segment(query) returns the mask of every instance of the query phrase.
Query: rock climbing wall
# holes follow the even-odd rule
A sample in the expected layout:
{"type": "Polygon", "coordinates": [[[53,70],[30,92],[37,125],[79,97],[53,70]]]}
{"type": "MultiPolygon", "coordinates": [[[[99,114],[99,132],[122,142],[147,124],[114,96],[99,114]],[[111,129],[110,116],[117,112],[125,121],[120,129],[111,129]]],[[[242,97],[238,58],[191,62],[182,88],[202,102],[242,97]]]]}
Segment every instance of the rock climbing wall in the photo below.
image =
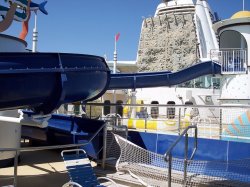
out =
{"type": "Polygon", "coordinates": [[[177,71],[184,68],[192,65],[197,62],[197,43],[196,32],[194,23],[193,19],[194,13],[187,13],[185,14],[173,14],[163,15],[155,17],[145,19],[142,28],[139,45],[137,63],[139,72],[158,71],[165,71],[163,70],[177,71]]]}

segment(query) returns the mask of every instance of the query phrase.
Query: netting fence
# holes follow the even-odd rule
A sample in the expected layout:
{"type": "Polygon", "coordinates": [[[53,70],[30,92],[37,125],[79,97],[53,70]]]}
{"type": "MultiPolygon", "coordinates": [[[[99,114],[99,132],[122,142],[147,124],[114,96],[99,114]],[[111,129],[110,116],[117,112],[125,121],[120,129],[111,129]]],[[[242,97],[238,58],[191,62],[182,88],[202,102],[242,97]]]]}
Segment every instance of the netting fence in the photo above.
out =
{"type": "MultiPolygon", "coordinates": [[[[184,170],[184,159],[173,158],[172,163],[172,182],[189,186],[199,186],[203,185],[208,186],[250,186],[250,158],[243,159],[239,160],[225,161],[210,161],[192,160],[188,160],[187,175],[187,179],[184,184],[184,178],[183,180],[184,170]]],[[[168,183],[168,162],[165,161],[165,156],[146,150],[123,138],[118,135],[114,135],[119,145],[121,150],[121,154],[118,161],[116,166],[118,171],[126,171],[128,172],[142,182],[144,185],[149,186],[165,187],[168,183]]]]}

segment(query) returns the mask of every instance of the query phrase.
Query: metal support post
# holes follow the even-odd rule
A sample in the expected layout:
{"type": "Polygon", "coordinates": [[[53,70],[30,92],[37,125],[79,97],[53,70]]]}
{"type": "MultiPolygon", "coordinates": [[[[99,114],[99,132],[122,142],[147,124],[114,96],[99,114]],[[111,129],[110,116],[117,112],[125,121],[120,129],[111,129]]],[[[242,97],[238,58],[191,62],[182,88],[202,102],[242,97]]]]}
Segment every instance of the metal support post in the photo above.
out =
{"type": "Polygon", "coordinates": [[[102,165],[102,169],[105,169],[106,158],[107,154],[107,126],[106,124],[103,130],[103,152],[102,165]]]}
{"type": "Polygon", "coordinates": [[[118,122],[117,113],[117,104],[115,103],[114,102],[115,106],[115,124],[113,125],[118,126],[118,122]]]}
{"type": "Polygon", "coordinates": [[[219,137],[221,140],[222,132],[222,109],[220,109],[220,118],[219,122],[220,120],[219,129],[219,137]]]}
{"type": "Polygon", "coordinates": [[[187,184],[186,183],[187,174],[187,170],[188,156],[188,133],[186,133],[185,136],[185,152],[184,167],[184,178],[183,185],[187,184]]]}
{"type": "MultiPolygon", "coordinates": [[[[137,91],[133,90],[131,92],[131,103],[132,105],[136,105],[136,92],[137,91]]],[[[131,108],[132,112],[131,110],[131,118],[136,118],[136,108],[137,107],[133,106],[131,108]]]]}
{"type": "Polygon", "coordinates": [[[16,152],[14,160],[14,182],[13,186],[16,187],[17,187],[17,176],[18,162],[18,158],[19,152],[17,149],[16,152]]]}
{"type": "Polygon", "coordinates": [[[235,51],[233,49],[233,56],[232,60],[233,64],[232,62],[233,66],[233,72],[235,72],[235,67],[234,69],[235,65],[235,61],[234,63],[235,55],[235,51]]]}
{"type": "Polygon", "coordinates": [[[168,169],[168,187],[171,187],[171,178],[172,164],[172,153],[170,153],[168,159],[169,164],[168,169]]]}
{"type": "Polygon", "coordinates": [[[90,104],[90,120],[92,117],[92,106],[90,104]]]}
{"type": "Polygon", "coordinates": [[[178,122],[178,135],[182,134],[181,133],[181,108],[179,108],[178,122]]]}

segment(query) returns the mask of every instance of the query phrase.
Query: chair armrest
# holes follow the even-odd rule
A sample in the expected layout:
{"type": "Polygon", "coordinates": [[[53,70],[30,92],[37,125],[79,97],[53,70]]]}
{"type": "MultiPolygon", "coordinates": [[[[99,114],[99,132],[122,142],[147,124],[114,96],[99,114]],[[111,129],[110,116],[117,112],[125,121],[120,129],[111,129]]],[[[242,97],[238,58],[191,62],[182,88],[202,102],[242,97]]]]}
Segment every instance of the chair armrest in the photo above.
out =
{"type": "Polygon", "coordinates": [[[66,183],[61,187],[68,187],[72,185],[79,187],[83,187],[81,185],[75,182],[70,181],[66,183]]]}
{"type": "Polygon", "coordinates": [[[110,181],[113,185],[117,186],[117,183],[111,179],[106,177],[99,177],[96,179],[101,180],[105,180],[110,181]]]}
{"type": "Polygon", "coordinates": [[[70,149],[68,150],[63,150],[61,153],[62,158],[64,154],[64,153],[68,153],[77,152],[83,152],[85,154],[87,153],[82,149],[70,149]]]}

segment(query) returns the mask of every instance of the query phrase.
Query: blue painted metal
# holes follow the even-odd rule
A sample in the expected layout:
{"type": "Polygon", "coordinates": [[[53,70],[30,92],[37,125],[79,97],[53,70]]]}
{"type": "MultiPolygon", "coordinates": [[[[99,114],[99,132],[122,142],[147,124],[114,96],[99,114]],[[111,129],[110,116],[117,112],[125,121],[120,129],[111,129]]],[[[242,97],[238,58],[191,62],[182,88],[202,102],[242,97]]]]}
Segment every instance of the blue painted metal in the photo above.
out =
{"type": "MultiPolygon", "coordinates": [[[[72,116],[54,114],[48,122],[49,123],[47,128],[41,128],[26,126],[22,126],[22,137],[30,140],[39,144],[52,145],[57,145],[86,143],[95,133],[99,129],[104,125],[104,121],[91,119],[72,116]]],[[[88,154],[94,158],[98,158],[99,157],[98,153],[101,149],[103,145],[103,137],[102,132],[89,144],[83,147],[88,154]]],[[[32,115],[33,113],[25,111],[26,114],[32,115]]]]}
{"type": "Polygon", "coordinates": [[[0,98],[0,110],[29,107],[36,113],[46,114],[51,113],[54,109],[58,108],[61,104],[79,101],[86,101],[93,100],[101,96],[106,90],[108,86],[110,78],[110,71],[104,59],[100,57],[88,55],[52,53],[0,53],[0,83],[1,87],[0,98]]]}
{"type": "MultiPolygon", "coordinates": [[[[199,162],[190,162],[187,169],[188,172],[208,176],[219,177],[235,182],[240,185],[240,183],[250,183],[250,166],[250,145],[249,143],[218,140],[206,139],[198,138],[198,148],[194,158],[194,160],[199,160],[199,162]]],[[[129,137],[131,141],[140,146],[146,149],[163,155],[178,137],[178,136],[162,134],[148,133],[143,132],[129,131],[129,137]]],[[[184,148],[185,144],[184,139],[174,148],[173,154],[174,158],[179,158],[182,160],[173,160],[172,168],[179,171],[183,171],[184,165],[184,148]]],[[[194,140],[191,136],[189,139],[189,147],[188,152],[190,158],[190,154],[191,156],[194,140]]],[[[161,161],[152,159],[151,162],[152,165],[159,166],[164,160],[161,161]]]]}
{"type": "Polygon", "coordinates": [[[129,73],[123,74],[124,73],[118,74],[111,74],[111,78],[110,82],[108,90],[109,89],[128,89],[145,88],[152,87],[167,86],[176,85],[193,79],[202,76],[210,74],[220,74],[221,72],[221,66],[214,62],[210,61],[207,62],[199,63],[185,69],[172,73],[168,71],[163,72],[145,73],[135,73],[127,74],[129,73]]]}
{"type": "MultiPolygon", "coordinates": [[[[198,138],[198,148],[194,158],[196,160],[219,161],[229,161],[250,158],[250,144],[243,142],[238,142],[219,140],[208,139],[198,138]]],[[[140,146],[146,149],[160,154],[164,154],[167,150],[178,137],[174,135],[160,134],[140,132],[134,131],[129,131],[129,136],[131,141],[140,146]]],[[[176,147],[173,152],[173,156],[177,158],[184,158],[184,138],[176,147]]],[[[194,141],[195,138],[189,137],[189,155],[191,155],[194,141]]]]}
{"type": "Polygon", "coordinates": [[[47,1],[45,1],[40,4],[35,3],[31,1],[30,4],[30,8],[33,12],[34,11],[40,10],[43,14],[48,15],[48,13],[46,9],[45,8],[46,3],[47,5],[47,1]]]}

